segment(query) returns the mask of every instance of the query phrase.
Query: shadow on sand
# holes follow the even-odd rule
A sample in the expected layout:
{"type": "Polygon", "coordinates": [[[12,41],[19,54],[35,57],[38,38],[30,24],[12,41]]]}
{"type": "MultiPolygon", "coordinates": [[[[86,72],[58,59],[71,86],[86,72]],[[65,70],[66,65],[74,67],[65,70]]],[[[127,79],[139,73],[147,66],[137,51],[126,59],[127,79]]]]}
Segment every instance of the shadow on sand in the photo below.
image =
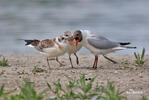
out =
{"type": "Polygon", "coordinates": [[[97,67],[97,69],[95,69],[91,67],[87,67],[83,66],[84,67],[78,67],[70,68],[72,67],[66,68],[64,67],[52,68],[49,70],[86,70],[84,69],[93,70],[103,69],[101,67],[97,67]]]}

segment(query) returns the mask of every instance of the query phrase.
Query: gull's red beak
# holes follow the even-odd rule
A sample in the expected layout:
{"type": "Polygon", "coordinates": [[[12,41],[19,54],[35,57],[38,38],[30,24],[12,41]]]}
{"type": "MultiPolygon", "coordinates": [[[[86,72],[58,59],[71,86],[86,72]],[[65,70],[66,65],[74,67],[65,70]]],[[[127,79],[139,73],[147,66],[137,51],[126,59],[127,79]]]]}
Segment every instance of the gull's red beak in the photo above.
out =
{"type": "Polygon", "coordinates": [[[76,47],[78,44],[79,40],[76,40],[76,47]]]}

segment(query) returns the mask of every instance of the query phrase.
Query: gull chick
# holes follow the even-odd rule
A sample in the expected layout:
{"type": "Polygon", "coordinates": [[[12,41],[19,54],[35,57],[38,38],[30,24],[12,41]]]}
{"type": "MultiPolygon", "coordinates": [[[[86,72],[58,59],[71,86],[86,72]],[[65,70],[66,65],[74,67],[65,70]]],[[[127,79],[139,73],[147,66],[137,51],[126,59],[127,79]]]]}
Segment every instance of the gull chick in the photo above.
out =
{"type": "Polygon", "coordinates": [[[126,46],[130,44],[129,42],[125,43],[120,42],[116,42],[109,40],[106,38],[105,37],[93,34],[88,30],[78,30],[74,32],[73,36],[76,41],[76,45],[78,45],[78,43],[82,43],[83,46],[90,50],[91,53],[95,55],[95,59],[94,61],[93,68],[96,69],[97,67],[98,59],[98,55],[103,55],[104,57],[105,58],[109,60],[114,63],[118,63],[117,62],[107,57],[106,54],[117,51],[122,50],[128,48],[135,48],[137,47],[126,46]]]}
{"type": "Polygon", "coordinates": [[[79,60],[77,55],[76,52],[80,50],[82,46],[80,42],[76,47],[75,42],[75,41],[72,34],[70,33],[72,32],[67,31],[63,33],[63,35],[66,39],[67,47],[66,52],[68,53],[70,62],[71,64],[72,69],[73,67],[73,66],[71,58],[71,54],[74,54],[76,57],[76,63],[79,64],[79,60]]]}
{"type": "Polygon", "coordinates": [[[43,53],[47,55],[48,55],[47,59],[47,63],[50,69],[49,59],[48,57],[56,57],[56,61],[61,65],[59,66],[64,66],[63,64],[59,62],[58,57],[62,55],[64,55],[64,54],[66,51],[67,45],[65,40],[64,37],[60,36],[52,39],[48,39],[42,40],[41,41],[36,39],[32,40],[25,40],[26,44],[24,45],[35,48],[37,50],[41,52],[39,53],[43,53]]]}

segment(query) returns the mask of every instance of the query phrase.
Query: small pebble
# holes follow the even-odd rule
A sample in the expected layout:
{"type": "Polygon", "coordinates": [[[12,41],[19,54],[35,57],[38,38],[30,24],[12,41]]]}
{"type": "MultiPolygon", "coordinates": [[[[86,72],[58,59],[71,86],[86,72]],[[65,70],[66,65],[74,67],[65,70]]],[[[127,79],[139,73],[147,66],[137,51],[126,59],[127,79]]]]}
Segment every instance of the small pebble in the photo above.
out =
{"type": "Polygon", "coordinates": [[[117,72],[119,71],[114,71],[115,74],[119,73],[117,72]]]}
{"type": "Polygon", "coordinates": [[[50,96],[50,99],[52,100],[56,100],[56,96],[50,96]]]}

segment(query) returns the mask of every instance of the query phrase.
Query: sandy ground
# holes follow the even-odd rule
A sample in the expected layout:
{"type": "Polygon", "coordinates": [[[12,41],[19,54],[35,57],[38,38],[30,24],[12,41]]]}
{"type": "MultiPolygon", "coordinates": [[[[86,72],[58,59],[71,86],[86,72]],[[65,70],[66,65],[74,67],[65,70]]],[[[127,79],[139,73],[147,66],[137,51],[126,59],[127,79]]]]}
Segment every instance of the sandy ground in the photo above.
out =
{"type": "Polygon", "coordinates": [[[4,55],[8,61],[10,65],[10,67],[0,67],[0,74],[3,70],[4,74],[0,75],[0,84],[1,86],[4,82],[6,85],[5,89],[8,90],[19,90],[18,85],[22,83],[24,78],[28,78],[33,82],[35,83],[36,90],[39,91],[43,90],[43,89],[47,88],[46,82],[47,83],[48,82],[51,84],[59,79],[61,80],[62,84],[66,83],[68,79],[64,75],[71,77],[72,78],[76,78],[78,79],[81,74],[85,74],[87,78],[91,78],[97,76],[96,81],[95,79],[94,85],[98,84],[101,85],[106,85],[107,81],[108,80],[112,81],[115,83],[116,87],[120,89],[121,91],[125,91],[124,93],[128,98],[128,100],[139,100],[141,95],[146,94],[144,95],[149,95],[149,55],[145,55],[145,64],[142,66],[138,66],[135,64],[135,60],[134,56],[126,55],[111,55],[107,56],[119,62],[118,64],[113,64],[102,57],[103,56],[99,57],[99,61],[97,70],[94,70],[91,68],[93,63],[94,57],[93,55],[85,55],[79,54],[80,64],[76,66],[75,58],[76,57],[72,56],[73,63],[75,67],[74,69],[71,68],[69,60],[67,55],[61,57],[58,59],[66,65],[67,66],[61,67],[58,66],[60,65],[53,60],[50,61],[51,67],[51,71],[47,66],[46,60],[46,56],[40,55],[4,55]],[[33,67],[36,66],[45,70],[47,70],[46,71],[39,73],[34,73],[31,71],[35,68],[33,67]],[[18,74],[21,73],[24,72],[24,74],[18,74]]]}

